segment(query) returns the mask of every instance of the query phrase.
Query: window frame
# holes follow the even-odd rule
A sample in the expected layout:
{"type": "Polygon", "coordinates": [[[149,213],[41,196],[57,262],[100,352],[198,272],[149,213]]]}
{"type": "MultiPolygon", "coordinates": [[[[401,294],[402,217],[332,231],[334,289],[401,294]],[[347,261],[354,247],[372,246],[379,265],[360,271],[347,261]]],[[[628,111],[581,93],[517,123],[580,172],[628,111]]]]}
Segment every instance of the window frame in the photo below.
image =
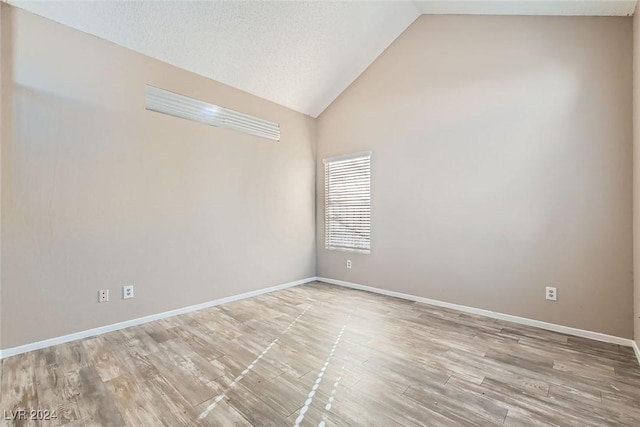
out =
{"type": "Polygon", "coordinates": [[[363,151],[323,159],[325,185],[324,190],[325,203],[324,206],[325,225],[324,233],[325,245],[325,250],[367,254],[371,253],[372,241],[372,229],[371,212],[372,208],[371,171],[372,166],[371,162],[372,158],[372,151],[363,151]],[[328,232],[329,234],[329,217],[328,213],[329,207],[329,193],[330,189],[328,185],[329,179],[327,172],[327,168],[329,164],[352,160],[358,160],[361,159],[369,159],[369,217],[368,232],[369,236],[368,243],[368,248],[345,247],[339,246],[333,246],[329,245],[328,232]]]}

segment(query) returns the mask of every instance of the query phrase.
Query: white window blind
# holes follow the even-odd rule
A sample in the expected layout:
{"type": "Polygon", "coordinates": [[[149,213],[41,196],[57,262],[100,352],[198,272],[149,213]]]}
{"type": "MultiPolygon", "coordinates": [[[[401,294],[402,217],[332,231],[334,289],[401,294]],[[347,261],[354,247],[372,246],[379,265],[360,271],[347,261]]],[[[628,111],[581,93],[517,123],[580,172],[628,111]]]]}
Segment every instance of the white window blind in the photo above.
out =
{"type": "Polygon", "coordinates": [[[369,253],[370,249],[371,231],[371,186],[370,182],[371,172],[371,151],[345,157],[340,157],[324,159],[325,173],[325,248],[330,249],[358,251],[369,253]]]}
{"type": "Polygon", "coordinates": [[[246,114],[172,92],[152,86],[146,85],[146,109],[152,111],[207,124],[213,126],[231,129],[260,137],[280,141],[280,125],[275,123],[246,114]]]}

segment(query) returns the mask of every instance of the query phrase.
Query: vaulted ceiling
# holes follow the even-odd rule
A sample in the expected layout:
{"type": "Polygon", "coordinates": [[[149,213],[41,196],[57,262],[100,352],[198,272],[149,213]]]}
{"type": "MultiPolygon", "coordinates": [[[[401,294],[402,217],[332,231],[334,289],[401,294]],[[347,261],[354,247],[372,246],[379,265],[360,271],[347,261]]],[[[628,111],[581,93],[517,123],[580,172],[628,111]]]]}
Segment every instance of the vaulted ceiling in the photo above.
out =
{"type": "Polygon", "coordinates": [[[522,14],[545,15],[632,15],[637,0],[512,0],[490,1],[481,0],[401,1],[90,1],[30,1],[10,0],[10,4],[177,66],[211,78],[303,113],[316,117],[351,83],[421,14],[522,14]]]}

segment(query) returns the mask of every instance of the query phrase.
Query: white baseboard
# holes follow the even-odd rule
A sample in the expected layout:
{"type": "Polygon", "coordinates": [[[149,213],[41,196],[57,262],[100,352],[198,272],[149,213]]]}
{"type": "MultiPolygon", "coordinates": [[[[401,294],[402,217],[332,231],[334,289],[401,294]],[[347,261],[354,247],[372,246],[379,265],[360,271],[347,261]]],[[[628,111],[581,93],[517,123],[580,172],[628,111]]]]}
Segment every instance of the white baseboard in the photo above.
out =
{"type": "Polygon", "coordinates": [[[634,340],[605,334],[541,321],[467,306],[435,300],[417,296],[396,292],[334,279],[318,277],[318,281],[350,288],[367,291],[380,294],[418,302],[452,309],[460,311],[484,316],[548,330],[566,334],[629,347],[634,347],[640,364],[640,352],[634,340]]]}
{"type": "Polygon", "coordinates": [[[0,359],[48,347],[110,332],[129,327],[210,307],[300,285],[314,281],[320,281],[331,284],[380,294],[447,308],[535,327],[572,335],[620,345],[632,347],[640,365],[640,349],[634,340],[609,335],[521,317],[491,311],[467,306],[440,301],[353,283],[334,279],[319,277],[310,277],[304,279],[223,298],[164,312],[70,334],[7,349],[0,350],[0,359]]]}
{"type": "Polygon", "coordinates": [[[0,351],[0,359],[56,345],[65,343],[122,329],[133,326],[139,325],[153,321],[219,305],[263,294],[296,286],[316,280],[316,277],[311,277],[283,284],[261,289],[189,306],[156,314],[146,316],[105,326],[95,328],[70,334],[45,340],[5,349],[0,351]]]}
{"type": "Polygon", "coordinates": [[[632,341],[632,346],[635,352],[635,354],[639,364],[640,364],[640,349],[636,341],[632,341]]]}

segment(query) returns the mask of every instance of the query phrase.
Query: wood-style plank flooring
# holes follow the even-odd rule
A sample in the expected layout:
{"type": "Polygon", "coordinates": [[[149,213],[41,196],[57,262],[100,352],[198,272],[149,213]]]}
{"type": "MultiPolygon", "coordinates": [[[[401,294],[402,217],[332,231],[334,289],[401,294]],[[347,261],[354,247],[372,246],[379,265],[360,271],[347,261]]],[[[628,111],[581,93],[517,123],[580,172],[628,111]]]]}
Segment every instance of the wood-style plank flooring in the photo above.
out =
{"type": "Polygon", "coordinates": [[[3,425],[132,426],[263,426],[397,426],[507,425],[512,426],[640,426],[640,370],[631,349],[417,303],[319,283],[313,283],[4,359],[0,406],[5,416],[18,409],[56,410],[57,419],[49,421],[2,420],[3,425]]]}

